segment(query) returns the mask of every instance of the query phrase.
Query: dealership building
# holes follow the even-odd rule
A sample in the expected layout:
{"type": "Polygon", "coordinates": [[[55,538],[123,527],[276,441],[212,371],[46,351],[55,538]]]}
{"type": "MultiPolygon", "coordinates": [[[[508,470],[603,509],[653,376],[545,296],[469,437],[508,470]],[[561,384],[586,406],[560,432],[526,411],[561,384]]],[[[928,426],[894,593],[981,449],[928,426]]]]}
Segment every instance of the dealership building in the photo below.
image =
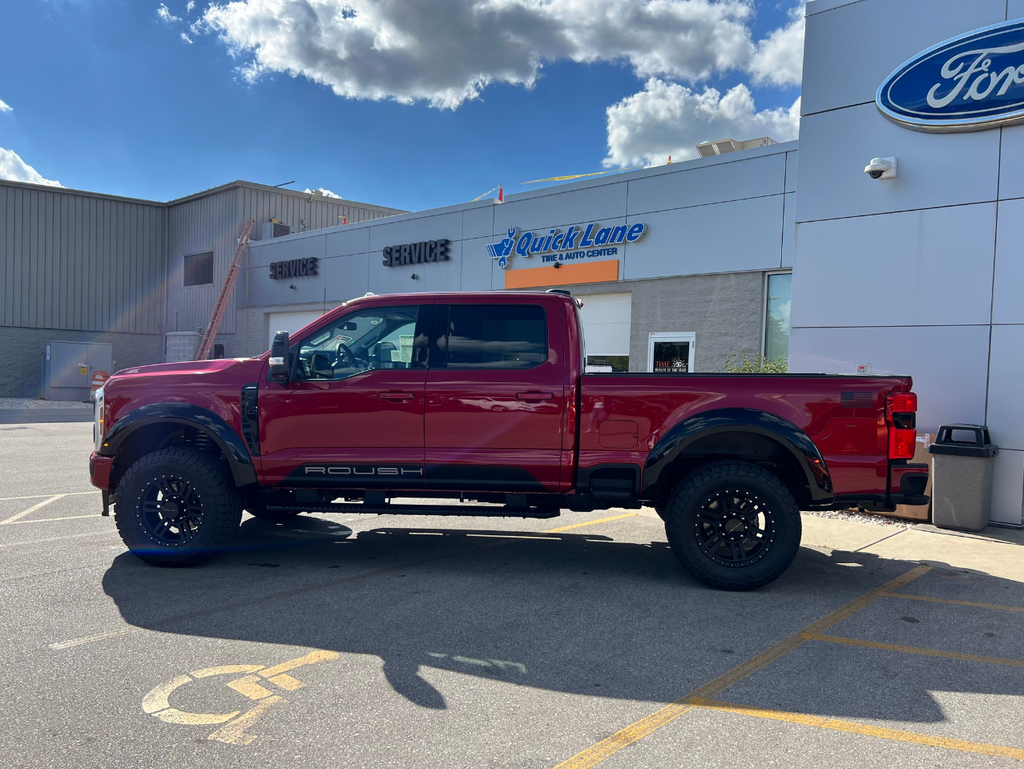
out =
{"type": "Polygon", "coordinates": [[[0,339],[13,354],[0,395],[60,394],[96,367],[81,357],[106,350],[113,368],[192,357],[247,220],[257,225],[217,341],[220,355],[239,356],[263,353],[276,330],[295,330],[346,300],[369,293],[567,289],[583,299],[588,364],[600,371],[724,371],[728,358],[788,357],[790,371],[911,374],[920,397],[919,430],[931,434],[943,423],[987,423],[997,444],[993,521],[1021,526],[1024,497],[1024,401],[1017,396],[1024,370],[1024,149],[1024,87],[1024,17],[1023,0],[809,0],[807,12],[800,141],[717,142],[702,146],[699,160],[604,176],[512,195],[415,213],[239,182],[165,204],[0,181],[0,339]]]}

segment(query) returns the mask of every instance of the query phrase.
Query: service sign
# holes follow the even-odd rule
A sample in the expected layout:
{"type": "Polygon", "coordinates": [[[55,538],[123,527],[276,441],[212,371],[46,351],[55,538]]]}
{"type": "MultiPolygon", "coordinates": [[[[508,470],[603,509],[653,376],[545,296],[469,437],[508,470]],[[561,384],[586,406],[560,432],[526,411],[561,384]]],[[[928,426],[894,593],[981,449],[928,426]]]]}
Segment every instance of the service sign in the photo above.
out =
{"type": "Polygon", "coordinates": [[[499,268],[506,269],[513,254],[524,257],[540,256],[541,262],[559,262],[617,255],[619,246],[625,243],[633,243],[640,240],[647,233],[647,224],[635,223],[631,225],[603,226],[599,223],[591,223],[586,226],[571,226],[564,232],[558,228],[537,232],[520,232],[513,226],[508,229],[506,238],[497,243],[486,245],[490,258],[498,260],[499,268]]]}
{"type": "Polygon", "coordinates": [[[982,130],[1009,123],[1024,121],[1024,20],[1018,19],[969,32],[934,46],[901,65],[881,84],[876,96],[876,103],[881,112],[896,123],[915,130],[948,132],[982,130]]]}

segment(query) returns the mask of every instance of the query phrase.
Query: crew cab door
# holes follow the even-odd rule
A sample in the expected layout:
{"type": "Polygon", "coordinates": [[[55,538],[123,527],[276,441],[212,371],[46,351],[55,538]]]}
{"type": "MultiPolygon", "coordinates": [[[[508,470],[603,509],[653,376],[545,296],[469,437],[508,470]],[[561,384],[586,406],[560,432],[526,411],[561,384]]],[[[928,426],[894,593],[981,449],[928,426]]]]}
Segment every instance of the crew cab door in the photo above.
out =
{"type": "Polygon", "coordinates": [[[401,304],[393,301],[369,306],[365,304],[298,339],[291,348],[294,361],[291,381],[283,385],[271,380],[260,383],[259,397],[260,451],[265,484],[327,488],[422,488],[424,452],[423,424],[428,332],[431,328],[432,305],[419,303],[401,304]]]}
{"type": "Polygon", "coordinates": [[[425,418],[426,475],[428,488],[504,492],[554,492],[558,490],[565,396],[562,315],[556,302],[497,296],[486,304],[453,302],[435,305],[429,371],[427,376],[425,418]]]}

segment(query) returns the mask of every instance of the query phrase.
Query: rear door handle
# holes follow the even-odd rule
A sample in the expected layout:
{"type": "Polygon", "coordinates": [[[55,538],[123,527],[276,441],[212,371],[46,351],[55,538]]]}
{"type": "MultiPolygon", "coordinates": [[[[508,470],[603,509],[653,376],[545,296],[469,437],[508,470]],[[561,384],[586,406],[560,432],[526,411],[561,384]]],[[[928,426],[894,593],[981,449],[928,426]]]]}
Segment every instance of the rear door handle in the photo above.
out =
{"type": "Polygon", "coordinates": [[[524,401],[545,401],[554,399],[554,394],[549,392],[542,392],[531,391],[527,392],[520,392],[516,394],[517,400],[524,401]]]}
{"type": "Polygon", "coordinates": [[[415,399],[415,393],[411,392],[397,391],[387,391],[379,393],[379,398],[383,400],[392,401],[407,401],[415,399]]]}

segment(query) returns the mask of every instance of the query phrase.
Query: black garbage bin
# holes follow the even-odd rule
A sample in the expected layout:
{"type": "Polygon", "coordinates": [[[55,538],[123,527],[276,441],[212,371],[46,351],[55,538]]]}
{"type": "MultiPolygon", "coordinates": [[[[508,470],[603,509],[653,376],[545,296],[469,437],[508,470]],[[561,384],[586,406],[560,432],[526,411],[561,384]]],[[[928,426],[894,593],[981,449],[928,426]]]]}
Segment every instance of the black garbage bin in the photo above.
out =
{"type": "Polygon", "coordinates": [[[953,424],[940,426],[935,442],[928,449],[934,456],[932,491],[933,522],[936,527],[969,531],[979,531],[987,526],[989,521],[992,495],[993,458],[998,454],[998,446],[992,444],[987,425],[953,424]]]}

